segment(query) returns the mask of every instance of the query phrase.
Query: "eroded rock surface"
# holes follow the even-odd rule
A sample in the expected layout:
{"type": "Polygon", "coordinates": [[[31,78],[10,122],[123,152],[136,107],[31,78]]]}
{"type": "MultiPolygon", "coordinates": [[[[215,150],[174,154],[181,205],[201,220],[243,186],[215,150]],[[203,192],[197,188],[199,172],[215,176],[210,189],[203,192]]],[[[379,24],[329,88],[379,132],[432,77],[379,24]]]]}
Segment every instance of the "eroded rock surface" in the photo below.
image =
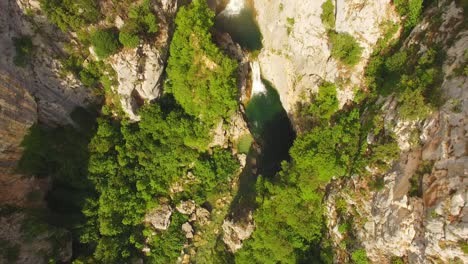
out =
{"type": "Polygon", "coordinates": [[[31,95],[37,99],[38,115],[40,121],[51,125],[73,123],[69,115],[76,107],[85,106],[93,102],[95,98],[90,89],[86,88],[72,74],[64,75],[61,64],[57,58],[63,54],[62,47],[64,43],[68,43],[70,39],[49,23],[46,18],[40,11],[39,1],[25,0],[0,1],[0,38],[1,54],[0,68],[9,75],[14,77],[17,81],[29,91],[31,95]],[[18,67],[12,62],[16,53],[12,38],[26,36],[30,36],[34,47],[30,63],[24,68],[18,67]]]}
{"type": "Polygon", "coordinates": [[[255,228],[251,211],[245,223],[236,223],[232,220],[227,220],[229,219],[224,220],[222,227],[223,231],[224,231],[223,236],[223,240],[231,252],[235,252],[242,247],[242,242],[247,239],[251,236],[255,228]]]}
{"type": "Polygon", "coordinates": [[[400,158],[383,177],[385,184],[382,190],[369,190],[369,178],[356,176],[351,179],[334,181],[331,186],[327,200],[326,213],[328,220],[329,234],[337,251],[335,262],[349,262],[349,254],[339,248],[346,237],[340,230],[341,225],[351,222],[355,244],[365,249],[370,260],[375,263],[390,263],[392,258],[399,258],[408,263],[468,263],[468,257],[462,249],[468,239],[468,210],[466,206],[468,199],[468,155],[466,146],[468,141],[468,81],[466,76],[453,74],[453,70],[460,67],[463,54],[468,48],[468,32],[464,30],[455,31],[463,21],[462,12],[453,2],[443,9],[441,25],[434,30],[432,17],[437,10],[429,11],[427,17],[412,32],[405,45],[414,44],[419,45],[421,54],[426,52],[429,39],[421,36],[431,34],[430,40],[443,45],[447,51],[447,56],[443,65],[444,79],[441,88],[446,100],[445,104],[426,119],[408,122],[400,118],[396,112],[395,100],[390,96],[383,105],[386,127],[395,133],[401,152],[400,158]],[[422,180],[415,186],[418,194],[410,193],[412,185],[409,179],[419,174],[422,180]],[[417,130],[419,136],[416,143],[410,134],[417,130]],[[452,27],[446,26],[449,20],[452,27]],[[433,29],[430,33],[426,32],[429,28],[433,29]]]}
{"type": "Polygon", "coordinates": [[[259,57],[263,77],[271,82],[278,91],[284,108],[290,115],[294,110],[297,102],[301,101],[303,97],[317,91],[319,84],[324,80],[335,82],[341,80],[338,93],[341,107],[348,100],[353,98],[353,87],[361,85],[364,68],[374,45],[383,32],[380,26],[387,21],[397,21],[397,17],[393,10],[390,0],[378,0],[374,1],[358,0],[343,0],[333,1],[336,9],[336,31],[349,33],[355,37],[363,49],[362,59],[360,63],[352,68],[346,67],[331,57],[326,29],[321,20],[322,5],[326,0],[312,1],[254,0],[254,4],[258,14],[257,18],[263,37],[263,49],[259,57]]]}
{"type": "Polygon", "coordinates": [[[173,210],[172,209],[169,205],[162,205],[148,212],[145,217],[145,222],[150,223],[155,229],[162,230],[167,230],[170,224],[170,218],[172,214],[173,210]]]}
{"type": "Polygon", "coordinates": [[[137,113],[138,108],[142,106],[143,104],[159,97],[162,92],[162,79],[168,54],[170,39],[173,28],[173,21],[177,7],[177,1],[172,1],[165,0],[158,1],[154,8],[158,16],[159,22],[159,27],[158,34],[154,42],[141,44],[138,48],[132,49],[125,49],[111,57],[108,61],[116,72],[119,85],[113,88],[118,95],[123,109],[131,120],[138,121],[140,118],[137,113]]]}

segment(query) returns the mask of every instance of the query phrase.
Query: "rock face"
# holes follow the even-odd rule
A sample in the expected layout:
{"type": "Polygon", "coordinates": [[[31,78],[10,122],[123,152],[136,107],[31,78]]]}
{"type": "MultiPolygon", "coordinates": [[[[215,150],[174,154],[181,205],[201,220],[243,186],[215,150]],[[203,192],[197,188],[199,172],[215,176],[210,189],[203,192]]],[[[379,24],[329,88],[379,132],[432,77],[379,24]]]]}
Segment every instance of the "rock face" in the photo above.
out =
{"type": "Polygon", "coordinates": [[[45,17],[40,14],[39,1],[27,0],[18,0],[16,1],[0,1],[0,41],[1,51],[0,68],[19,82],[37,99],[38,117],[41,122],[53,125],[71,123],[69,115],[77,106],[85,106],[95,100],[90,90],[85,87],[72,75],[63,76],[61,63],[56,58],[62,56],[62,44],[70,40],[56,28],[50,25],[45,17]],[[30,36],[33,44],[33,55],[30,64],[24,68],[17,67],[12,61],[16,53],[12,38],[21,36],[30,36]],[[31,14],[26,16],[26,9],[31,14]]]}
{"type": "Polygon", "coordinates": [[[255,0],[254,5],[258,14],[257,18],[263,37],[263,48],[259,57],[263,77],[271,82],[278,91],[284,108],[290,115],[294,110],[296,103],[301,101],[301,97],[306,96],[316,91],[320,82],[324,80],[339,83],[338,95],[341,107],[347,100],[353,98],[353,88],[361,85],[362,74],[367,61],[372,51],[373,46],[381,35],[380,25],[387,21],[396,21],[397,17],[393,11],[390,0],[378,0],[374,1],[358,0],[341,0],[333,1],[336,9],[336,31],[341,32],[347,32],[355,37],[363,49],[362,59],[360,63],[351,69],[342,65],[330,56],[330,48],[325,27],[322,23],[320,16],[322,12],[321,6],[326,0],[310,1],[255,0]]]}
{"type": "Polygon", "coordinates": [[[188,201],[183,201],[176,207],[177,211],[181,213],[182,214],[188,215],[192,214],[195,210],[196,209],[196,205],[194,201],[192,200],[186,200],[188,201]]]}
{"type": "Polygon", "coordinates": [[[455,76],[453,70],[460,67],[464,53],[468,48],[468,30],[453,30],[463,23],[463,11],[455,6],[455,2],[440,2],[447,8],[428,11],[428,16],[413,31],[406,43],[414,43],[420,46],[419,53],[424,53],[429,45],[424,35],[431,34],[431,39],[444,46],[448,54],[443,66],[444,78],[441,88],[447,101],[441,108],[425,120],[410,122],[401,121],[396,113],[392,97],[386,99],[383,107],[386,111],[385,122],[397,124],[391,128],[395,133],[402,152],[399,160],[384,176],[385,187],[379,191],[369,191],[367,179],[356,176],[349,180],[339,180],[331,184],[326,209],[328,220],[329,235],[337,252],[335,262],[347,262],[349,255],[338,247],[345,239],[339,228],[343,223],[351,221],[356,243],[365,249],[370,260],[375,263],[390,263],[391,258],[399,258],[408,263],[468,263],[468,256],[462,250],[468,239],[468,168],[467,138],[468,118],[468,80],[466,76],[455,76]],[[421,175],[422,179],[418,186],[420,194],[416,196],[410,196],[410,178],[417,174],[421,175]],[[443,10],[441,24],[434,29],[432,17],[437,10],[443,10]],[[411,143],[410,133],[416,129],[419,133],[419,144],[411,143]],[[337,205],[341,199],[344,209],[337,205]],[[431,33],[425,32],[427,28],[432,28],[431,33]]]}
{"type": "Polygon", "coordinates": [[[172,214],[172,208],[168,205],[161,205],[161,206],[150,211],[146,214],[145,218],[145,222],[150,223],[155,229],[162,230],[167,230],[170,224],[170,218],[172,214]]]}
{"type": "Polygon", "coordinates": [[[37,107],[36,103],[30,94],[18,82],[14,80],[6,73],[0,72],[0,173],[9,171],[15,168],[17,162],[20,158],[22,153],[20,146],[21,142],[31,126],[37,121],[37,107]]]}
{"type": "Polygon", "coordinates": [[[119,95],[120,101],[123,109],[131,120],[136,121],[140,119],[137,113],[138,108],[146,102],[158,98],[162,91],[162,77],[165,69],[165,65],[168,55],[170,40],[173,28],[172,22],[177,8],[177,1],[162,0],[157,2],[154,8],[158,16],[159,26],[158,35],[154,43],[146,43],[135,49],[125,49],[121,52],[113,56],[109,61],[114,70],[116,71],[119,83],[118,87],[114,87],[115,92],[119,95]]]}
{"type": "Polygon", "coordinates": [[[253,222],[252,213],[250,213],[247,219],[247,224],[241,223],[236,223],[232,220],[224,220],[222,227],[224,232],[223,235],[223,239],[224,243],[228,246],[229,250],[234,253],[242,247],[242,242],[247,239],[251,236],[253,232],[255,227],[253,222]]]}
{"type": "Polygon", "coordinates": [[[0,220],[0,238],[2,242],[2,249],[10,252],[17,252],[16,260],[4,259],[2,254],[0,254],[0,263],[13,263],[36,264],[42,264],[49,263],[49,259],[54,259],[60,262],[70,262],[72,255],[72,240],[71,235],[67,230],[47,226],[43,223],[38,223],[38,219],[28,219],[28,216],[21,212],[8,213],[3,211],[0,220]],[[31,225],[41,225],[40,229],[31,225]],[[55,242],[60,241],[60,243],[55,242]]]}

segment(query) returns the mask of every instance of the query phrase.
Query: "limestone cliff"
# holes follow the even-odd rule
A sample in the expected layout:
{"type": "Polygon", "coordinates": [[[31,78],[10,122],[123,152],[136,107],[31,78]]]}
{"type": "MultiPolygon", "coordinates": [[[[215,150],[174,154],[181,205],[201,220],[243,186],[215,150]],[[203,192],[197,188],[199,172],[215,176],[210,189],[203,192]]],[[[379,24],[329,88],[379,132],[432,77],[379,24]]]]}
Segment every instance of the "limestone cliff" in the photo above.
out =
{"type": "Polygon", "coordinates": [[[37,101],[38,117],[41,122],[52,124],[62,124],[72,122],[69,115],[77,106],[85,106],[95,100],[90,90],[85,87],[71,74],[63,76],[61,64],[57,58],[63,56],[63,44],[68,43],[70,39],[50,24],[40,10],[39,1],[33,0],[8,0],[0,2],[0,36],[1,56],[0,67],[24,86],[37,101]],[[34,55],[31,59],[30,65],[24,68],[18,67],[12,62],[15,55],[14,37],[30,36],[32,41],[34,55]]]}
{"type": "Polygon", "coordinates": [[[467,142],[468,112],[468,81],[466,76],[454,74],[454,69],[461,67],[463,63],[464,52],[468,49],[468,32],[464,26],[463,10],[456,6],[455,2],[441,1],[439,6],[427,11],[426,17],[413,31],[406,41],[402,49],[411,44],[419,47],[418,54],[424,54],[430,48],[440,44],[447,53],[443,66],[444,78],[441,88],[446,101],[442,107],[426,119],[409,122],[400,118],[395,109],[395,100],[390,96],[383,105],[383,111],[386,124],[397,124],[386,127],[395,132],[401,151],[400,158],[383,176],[384,185],[381,190],[369,188],[370,184],[369,178],[357,175],[351,179],[334,181],[331,185],[327,199],[326,213],[328,220],[329,235],[337,252],[334,260],[338,263],[349,261],[349,255],[343,247],[351,239],[355,245],[364,247],[370,260],[374,263],[391,263],[398,260],[407,263],[467,263],[466,244],[468,237],[468,213],[466,205],[468,198],[467,142]],[[433,16],[440,16],[442,20],[433,20],[433,16]],[[414,134],[420,135],[414,139],[414,134]]]}
{"type": "Polygon", "coordinates": [[[279,92],[283,106],[291,116],[297,103],[309,96],[311,92],[316,92],[320,83],[324,80],[337,83],[339,88],[338,93],[341,107],[348,100],[353,98],[353,87],[361,85],[363,71],[374,45],[384,32],[380,26],[389,21],[399,21],[389,0],[368,1],[362,0],[339,0],[335,2],[336,31],[349,33],[355,37],[363,49],[362,59],[360,63],[352,68],[346,67],[331,57],[331,52],[327,34],[327,30],[321,19],[322,6],[325,0],[314,1],[255,0],[254,4],[257,12],[257,18],[263,37],[263,48],[259,56],[263,77],[271,82],[279,92]]]}
{"type": "Polygon", "coordinates": [[[116,72],[119,84],[114,89],[119,96],[122,107],[130,119],[135,121],[139,120],[136,110],[146,101],[150,101],[157,98],[162,92],[162,81],[169,48],[170,41],[173,29],[173,21],[177,7],[177,1],[157,1],[157,4],[153,8],[156,12],[158,16],[159,26],[158,34],[155,40],[148,43],[142,43],[138,48],[132,49],[125,49],[108,60],[116,72]]]}

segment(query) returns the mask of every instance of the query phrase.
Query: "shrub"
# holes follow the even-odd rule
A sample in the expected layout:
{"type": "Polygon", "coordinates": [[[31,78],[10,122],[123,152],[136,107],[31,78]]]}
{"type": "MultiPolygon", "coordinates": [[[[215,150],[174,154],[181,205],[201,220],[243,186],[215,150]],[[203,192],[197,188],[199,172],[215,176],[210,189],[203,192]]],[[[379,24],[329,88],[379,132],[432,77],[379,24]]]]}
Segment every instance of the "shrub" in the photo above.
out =
{"type": "Polygon", "coordinates": [[[129,48],[135,48],[139,45],[140,41],[140,36],[139,38],[138,33],[137,24],[133,22],[128,22],[122,27],[120,32],[119,35],[119,39],[120,43],[129,48]]]}
{"type": "Polygon", "coordinates": [[[239,141],[237,145],[238,151],[241,153],[247,154],[249,152],[251,145],[253,141],[252,135],[248,134],[243,136],[239,139],[239,141]]]}
{"type": "Polygon", "coordinates": [[[354,37],[347,33],[341,33],[331,32],[330,35],[330,39],[332,46],[331,53],[332,57],[339,60],[348,66],[352,66],[356,65],[359,61],[362,53],[362,49],[354,37]]]}
{"type": "Polygon", "coordinates": [[[360,264],[365,264],[369,263],[365,249],[359,249],[351,253],[351,258],[353,261],[353,263],[360,264]]]}
{"type": "Polygon", "coordinates": [[[13,59],[14,64],[19,67],[25,67],[29,64],[32,57],[33,51],[33,44],[31,38],[28,36],[22,36],[17,38],[15,37],[12,38],[14,46],[15,46],[16,53],[13,59]]]}
{"type": "Polygon", "coordinates": [[[50,21],[59,27],[62,31],[66,32],[70,29],[77,31],[87,25],[98,22],[101,16],[99,6],[97,0],[40,0],[41,9],[42,9],[50,21]]]}
{"type": "Polygon", "coordinates": [[[116,30],[113,28],[109,28],[105,29],[99,29],[93,32],[90,37],[90,40],[98,57],[102,58],[106,58],[111,55],[116,53],[120,49],[120,44],[118,40],[118,36],[116,30]]]}
{"type": "Polygon", "coordinates": [[[419,21],[421,16],[423,4],[423,0],[394,0],[393,2],[400,16],[405,17],[405,27],[407,28],[411,28],[415,26],[419,21]]]}
{"type": "Polygon", "coordinates": [[[331,117],[339,108],[335,84],[326,82],[319,87],[319,92],[310,106],[309,111],[314,117],[320,120],[327,120],[331,118],[331,117]]]}
{"type": "Polygon", "coordinates": [[[404,51],[400,51],[398,52],[386,59],[385,64],[386,69],[391,72],[399,72],[403,70],[407,62],[407,53],[404,51]]]}
{"type": "Polygon", "coordinates": [[[332,0],[328,0],[322,4],[322,11],[321,18],[322,22],[328,30],[329,29],[334,29],[335,27],[335,8],[333,3],[332,0]]]}
{"type": "Polygon", "coordinates": [[[402,118],[409,120],[415,120],[419,119],[424,118],[431,112],[431,108],[425,103],[425,99],[421,89],[412,90],[410,89],[406,89],[398,95],[398,101],[400,105],[399,108],[399,113],[402,118]]]}
{"type": "Polygon", "coordinates": [[[137,47],[140,41],[140,38],[156,33],[158,30],[158,26],[156,17],[153,12],[149,1],[145,0],[141,5],[133,6],[130,10],[128,15],[129,19],[125,23],[119,35],[119,39],[122,44],[126,47],[133,48],[137,47]]]}

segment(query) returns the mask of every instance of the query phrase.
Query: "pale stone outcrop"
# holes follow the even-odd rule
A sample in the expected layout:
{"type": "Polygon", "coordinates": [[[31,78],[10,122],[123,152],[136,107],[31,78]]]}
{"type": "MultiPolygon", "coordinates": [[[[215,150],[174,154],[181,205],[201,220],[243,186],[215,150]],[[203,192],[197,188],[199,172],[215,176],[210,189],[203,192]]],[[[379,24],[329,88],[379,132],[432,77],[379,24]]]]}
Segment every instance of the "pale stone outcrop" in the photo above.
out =
{"type": "Polygon", "coordinates": [[[170,218],[172,214],[173,210],[172,209],[169,205],[160,205],[160,206],[148,212],[147,213],[145,217],[145,222],[150,223],[155,229],[162,230],[167,230],[170,224],[170,218]]]}
{"type": "Polygon", "coordinates": [[[223,240],[231,252],[235,252],[242,247],[242,242],[247,239],[252,235],[255,226],[253,221],[252,212],[250,212],[246,220],[246,223],[238,223],[231,220],[225,219],[222,226],[223,232],[223,240]]]}
{"type": "Polygon", "coordinates": [[[263,38],[263,48],[259,57],[263,77],[271,82],[278,91],[284,108],[291,115],[297,103],[304,99],[302,95],[309,96],[311,92],[316,92],[319,84],[324,80],[338,83],[340,104],[342,106],[349,100],[353,98],[353,88],[362,84],[362,76],[364,68],[374,45],[383,32],[379,26],[386,21],[396,21],[397,17],[389,0],[368,1],[364,0],[343,0],[333,1],[336,9],[336,31],[349,33],[355,37],[363,49],[362,59],[360,63],[351,69],[342,65],[330,57],[330,47],[325,27],[322,23],[320,16],[322,12],[321,6],[326,0],[312,1],[254,0],[254,5],[256,9],[258,22],[263,38]]]}
{"type": "Polygon", "coordinates": [[[132,49],[125,49],[111,57],[108,61],[116,72],[119,85],[113,89],[119,96],[122,108],[127,114],[130,119],[134,121],[141,120],[137,113],[138,108],[144,104],[159,97],[162,92],[162,79],[168,54],[170,39],[173,29],[173,20],[177,7],[177,1],[162,0],[155,3],[154,9],[158,17],[159,27],[156,39],[151,43],[142,43],[138,48],[132,49]]]}

